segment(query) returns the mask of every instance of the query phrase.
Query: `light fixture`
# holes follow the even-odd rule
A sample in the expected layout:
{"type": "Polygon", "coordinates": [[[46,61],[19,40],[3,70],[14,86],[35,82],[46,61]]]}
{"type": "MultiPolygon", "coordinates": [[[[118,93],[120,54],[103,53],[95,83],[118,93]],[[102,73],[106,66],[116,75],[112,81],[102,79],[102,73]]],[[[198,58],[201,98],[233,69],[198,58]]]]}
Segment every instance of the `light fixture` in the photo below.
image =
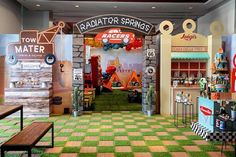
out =
{"type": "Polygon", "coordinates": [[[113,8],[118,8],[118,6],[114,6],[113,8]]]}
{"type": "Polygon", "coordinates": [[[150,7],[153,9],[156,9],[156,7],[154,6],[150,7]]]}
{"type": "Polygon", "coordinates": [[[191,6],[189,6],[188,9],[191,10],[194,8],[191,6]]]}
{"type": "Polygon", "coordinates": [[[37,7],[40,7],[40,4],[36,4],[37,7]]]}
{"type": "Polygon", "coordinates": [[[76,8],[79,8],[79,5],[75,5],[76,8]]]}

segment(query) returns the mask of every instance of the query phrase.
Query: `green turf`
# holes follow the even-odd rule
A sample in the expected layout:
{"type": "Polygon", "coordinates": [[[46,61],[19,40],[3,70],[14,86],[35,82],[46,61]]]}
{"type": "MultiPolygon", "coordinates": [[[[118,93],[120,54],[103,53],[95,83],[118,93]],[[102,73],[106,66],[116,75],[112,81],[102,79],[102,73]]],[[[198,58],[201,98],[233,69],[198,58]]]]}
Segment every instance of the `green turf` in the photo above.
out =
{"type": "Polygon", "coordinates": [[[149,148],[146,146],[133,146],[132,149],[133,152],[149,152],[149,148]]]}
{"type": "Polygon", "coordinates": [[[98,155],[95,153],[81,153],[80,152],[79,157],[96,157],[98,155]]]}
{"type": "Polygon", "coordinates": [[[98,145],[98,141],[83,141],[82,144],[82,146],[97,146],[98,145]]]}
{"type": "Polygon", "coordinates": [[[177,143],[179,143],[179,145],[184,146],[188,146],[195,145],[195,143],[194,143],[190,140],[177,140],[177,143]]]}
{"type": "MultiPolygon", "coordinates": [[[[170,153],[164,152],[159,152],[155,153],[152,153],[152,157],[172,157],[170,153]]],[[[199,155],[199,157],[200,157],[200,156],[199,155]]]]}
{"type": "Polygon", "coordinates": [[[80,148],[78,147],[64,147],[62,151],[64,153],[79,153],[80,152],[80,148]]]}
{"type": "Polygon", "coordinates": [[[97,152],[102,153],[113,153],[115,151],[114,148],[115,147],[103,146],[99,146],[101,147],[97,147],[97,152]]]}
{"type": "Polygon", "coordinates": [[[82,141],[84,138],[84,136],[71,136],[67,139],[70,141],[82,141]]]}
{"type": "Polygon", "coordinates": [[[148,140],[147,142],[146,140],[146,145],[150,146],[154,146],[163,145],[162,142],[163,141],[157,140],[148,140]]]}
{"type": "Polygon", "coordinates": [[[128,139],[132,141],[133,140],[137,141],[140,140],[144,140],[144,137],[142,136],[129,136],[128,139]]]}
{"type": "Polygon", "coordinates": [[[176,146],[166,146],[168,151],[171,152],[184,152],[185,151],[182,147],[176,146]]]}
{"type": "Polygon", "coordinates": [[[141,111],[142,105],[141,107],[141,103],[128,103],[128,91],[114,90],[111,92],[102,92],[102,94],[96,96],[95,103],[95,111],[141,111]]]}
{"type": "Polygon", "coordinates": [[[114,140],[114,136],[100,136],[100,141],[113,141],[114,140]]]}
{"type": "MultiPolygon", "coordinates": [[[[147,117],[140,112],[132,112],[128,111],[124,112],[111,112],[107,111],[105,112],[99,112],[85,113],[81,116],[76,118],[71,116],[61,116],[49,117],[50,121],[58,122],[55,126],[55,136],[58,140],[55,139],[54,146],[59,147],[59,152],[51,153],[46,153],[44,149],[34,149],[33,152],[36,156],[49,157],[58,157],[63,153],[75,153],[79,157],[94,157],[98,155],[98,153],[113,153],[117,157],[133,157],[137,153],[143,152],[151,154],[152,157],[170,157],[173,152],[185,152],[190,157],[209,157],[208,152],[216,152],[220,153],[220,150],[221,142],[209,142],[210,145],[198,145],[192,140],[203,140],[202,138],[196,135],[185,135],[184,132],[191,132],[191,128],[176,128],[176,131],[169,133],[167,128],[175,128],[175,126],[167,125],[160,125],[160,122],[168,122],[171,118],[155,115],[151,117],[147,117]],[[168,152],[151,152],[149,146],[164,146],[168,152]],[[116,152],[118,146],[130,146],[132,152],[124,153],[116,152]],[[82,147],[96,147],[96,153],[80,153],[82,147]],[[184,146],[193,146],[192,145],[196,146],[201,150],[198,152],[185,151],[184,146]],[[71,146],[67,145],[67,141],[77,141],[81,142],[81,146],[71,146]],[[102,142],[99,141],[113,141],[114,146],[99,146],[102,142]],[[175,140],[175,136],[179,135],[186,136],[188,140],[175,140]],[[176,141],[177,145],[167,145],[162,140],[176,141]],[[145,142],[143,146],[133,146],[134,141],[143,141],[145,142]],[[155,139],[147,140],[144,136],[151,136],[158,137],[155,139]],[[128,140],[119,140],[118,136],[126,136],[128,140]],[[60,141],[58,137],[65,137],[66,141],[60,141]],[[158,132],[168,133],[164,137],[158,132]],[[92,142],[91,136],[96,136],[92,142]],[[158,126],[162,128],[156,128],[155,126],[158,126]],[[65,132],[67,131],[72,131],[71,133],[65,132]],[[137,136],[134,132],[138,132],[137,136]],[[70,130],[63,130],[65,129],[72,129],[70,130]],[[155,121],[158,123],[153,123],[155,121]]],[[[4,119],[2,124],[6,124],[0,129],[0,136],[1,134],[0,142],[2,142],[10,138],[10,137],[15,130],[19,131],[19,119],[4,119]]],[[[25,118],[26,123],[23,124],[27,125],[35,121],[45,121],[45,118],[25,118]]],[[[227,157],[234,157],[234,152],[225,150],[222,153],[227,157]]],[[[46,136],[41,139],[41,141],[50,142],[51,138],[50,131],[46,136]]],[[[6,153],[8,157],[21,156],[23,153],[13,153],[15,154],[6,153]]],[[[26,151],[23,156],[27,155],[26,151]]]]}
{"type": "Polygon", "coordinates": [[[115,157],[133,157],[135,155],[132,153],[115,153],[115,157]]]}
{"type": "Polygon", "coordinates": [[[115,146],[130,146],[131,145],[130,141],[127,141],[123,140],[125,141],[121,140],[119,141],[115,141],[115,146]]]}
{"type": "Polygon", "coordinates": [[[207,153],[203,152],[188,152],[189,156],[192,157],[209,157],[209,155],[207,153]]]}

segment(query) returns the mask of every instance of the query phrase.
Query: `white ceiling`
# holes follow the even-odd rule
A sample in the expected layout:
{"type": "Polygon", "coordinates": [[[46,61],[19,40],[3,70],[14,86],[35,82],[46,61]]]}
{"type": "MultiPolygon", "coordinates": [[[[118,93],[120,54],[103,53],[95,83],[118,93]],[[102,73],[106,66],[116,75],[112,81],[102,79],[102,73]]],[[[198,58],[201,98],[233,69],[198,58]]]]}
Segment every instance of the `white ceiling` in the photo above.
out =
{"type": "Polygon", "coordinates": [[[189,18],[196,19],[201,16],[205,14],[211,10],[228,1],[229,0],[209,0],[205,3],[171,3],[149,2],[113,2],[83,1],[49,0],[16,0],[30,10],[36,10],[51,11],[53,14],[53,20],[57,21],[62,20],[68,22],[77,22],[81,20],[92,16],[104,14],[124,14],[133,16],[141,18],[150,22],[154,24],[157,24],[164,20],[178,21],[182,21],[184,19],[189,18]],[[75,5],[80,5],[77,9],[75,5]],[[39,3],[39,7],[35,6],[39,3]],[[153,10],[152,7],[157,7],[153,10]]]}

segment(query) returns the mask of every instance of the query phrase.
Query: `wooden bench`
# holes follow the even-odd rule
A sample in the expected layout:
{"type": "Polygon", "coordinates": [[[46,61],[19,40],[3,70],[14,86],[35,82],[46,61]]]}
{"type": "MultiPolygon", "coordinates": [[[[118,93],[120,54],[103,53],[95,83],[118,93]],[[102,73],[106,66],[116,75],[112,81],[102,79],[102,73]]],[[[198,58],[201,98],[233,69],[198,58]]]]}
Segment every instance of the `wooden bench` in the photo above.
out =
{"type": "Polygon", "coordinates": [[[5,153],[5,151],[28,151],[28,157],[31,157],[31,149],[34,147],[45,147],[50,148],[54,147],[54,124],[51,122],[33,122],[32,124],[26,127],[20,132],[4,143],[1,147],[1,157],[4,157],[5,153]],[[47,146],[36,146],[36,145],[38,142],[51,128],[51,145],[47,146]]]}

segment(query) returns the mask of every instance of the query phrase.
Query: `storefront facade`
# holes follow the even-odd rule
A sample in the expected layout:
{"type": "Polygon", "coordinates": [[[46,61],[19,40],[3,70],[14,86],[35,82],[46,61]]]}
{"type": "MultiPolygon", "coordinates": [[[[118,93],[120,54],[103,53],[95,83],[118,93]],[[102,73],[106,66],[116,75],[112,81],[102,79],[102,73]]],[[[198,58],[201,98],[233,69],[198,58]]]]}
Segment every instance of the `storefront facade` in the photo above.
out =
{"type": "MultiPolygon", "coordinates": [[[[145,35],[144,39],[143,52],[143,65],[142,88],[142,110],[145,114],[147,110],[146,105],[147,107],[146,96],[147,92],[150,83],[155,85],[155,91],[157,91],[157,97],[155,102],[152,108],[155,113],[160,113],[160,104],[158,103],[159,97],[159,68],[159,35],[151,35],[154,26],[148,22],[142,20],[137,18],[126,15],[119,15],[109,14],[107,15],[102,15],[94,17],[89,18],[77,23],[75,27],[79,30],[80,34],[73,34],[73,72],[80,68],[82,72],[85,64],[84,47],[84,36],[83,34],[92,30],[98,29],[102,27],[103,28],[109,28],[113,27],[126,28],[137,31],[145,35]],[[151,70],[151,72],[147,71],[151,70]],[[106,20],[103,19],[108,19],[106,20]]],[[[75,80],[73,76],[73,87],[79,87],[79,91],[83,96],[84,86],[84,80],[75,80]]]]}

